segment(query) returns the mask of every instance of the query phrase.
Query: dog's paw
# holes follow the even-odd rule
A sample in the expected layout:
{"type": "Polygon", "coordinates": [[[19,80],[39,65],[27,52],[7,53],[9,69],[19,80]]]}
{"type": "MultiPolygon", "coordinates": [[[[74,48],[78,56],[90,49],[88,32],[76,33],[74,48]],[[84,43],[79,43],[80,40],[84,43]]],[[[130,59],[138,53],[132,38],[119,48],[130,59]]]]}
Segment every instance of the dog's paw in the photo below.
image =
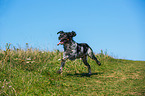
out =
{"type": "Polygon", "coordinates": [[[98,62],[98,65],[101,66],[101,64],[102,63],[98,62]]]}
{"type": "Polygon", "coordinates": [[[91,76],[92,74],[93,73],[89,72],[88,75],[91,76]]]}
{"type": "Polygon", "coordinates": [[[58,70],[57,73],[60,74],[63,72],[60,70],[58,70]]]}

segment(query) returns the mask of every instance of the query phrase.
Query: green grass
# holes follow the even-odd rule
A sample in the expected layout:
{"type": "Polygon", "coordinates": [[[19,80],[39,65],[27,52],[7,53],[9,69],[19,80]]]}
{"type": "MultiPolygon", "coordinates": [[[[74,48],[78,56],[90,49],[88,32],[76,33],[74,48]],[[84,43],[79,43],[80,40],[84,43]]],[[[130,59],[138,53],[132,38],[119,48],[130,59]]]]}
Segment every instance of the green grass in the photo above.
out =
{"type": "Polygon", "coordinates": [[[129,60],[115,59],[112,57],[107,55],[106,51],[105,54],[101,50],[101,54],[97,54],[96,56],[103,65],[99,66],[92,60],[88,57],[88,61],[91,66],[92,70],[92,75],[90,76],[87,75],[87,68],[80,59],[73,61],[67,61],[62,74],[58,74],[56,73],[60,66],[60,62],[58,59],[62,58],[62,53],[58,50],[54,50],[53,52],[45,51],[41,51],[37,49],[28,48],[24,50],[20,48],[18,49],[14,47],[7,43],[5,51],[0,49],[0,96],[6,96],[4,95],[15,96],[20,95],[25,96],[30,95],[34,96],[53,95],[61,95],[65,96],[69,95],[82,96],[97,96],[95,95],[101,96],[108,95],[120,96],[127,95],[132,96],[136,95],[137,96],[145,96],[145,61],[133,61],[129,60]]]}

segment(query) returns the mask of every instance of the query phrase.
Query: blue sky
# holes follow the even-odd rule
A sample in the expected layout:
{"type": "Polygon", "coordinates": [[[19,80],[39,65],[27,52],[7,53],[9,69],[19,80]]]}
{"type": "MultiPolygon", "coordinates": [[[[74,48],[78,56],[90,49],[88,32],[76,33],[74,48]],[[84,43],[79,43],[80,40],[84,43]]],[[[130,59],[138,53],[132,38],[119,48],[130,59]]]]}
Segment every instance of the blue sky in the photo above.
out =
{"type": "Polygon", "coordinates": [[[0,0],[0,46],[3,50],[6,44],[7,43],[11,43],[13,46],[25,48],[27,42],[28,44],[34,48],[39,48],[45,50],[63,49],[61,45],[57,47],[58,40],[58,36],[56,33],[61,30],[66,31],[74,31],[78,34],[74,39],[77,43],[85,42],[89,44],[97,55],[98,52],[99,54],[101,49],[105,51],[107,50],[108,54],[116,58],[126,59],[133,60],[141,60],[145,61],[145,0],[0,0]]]}

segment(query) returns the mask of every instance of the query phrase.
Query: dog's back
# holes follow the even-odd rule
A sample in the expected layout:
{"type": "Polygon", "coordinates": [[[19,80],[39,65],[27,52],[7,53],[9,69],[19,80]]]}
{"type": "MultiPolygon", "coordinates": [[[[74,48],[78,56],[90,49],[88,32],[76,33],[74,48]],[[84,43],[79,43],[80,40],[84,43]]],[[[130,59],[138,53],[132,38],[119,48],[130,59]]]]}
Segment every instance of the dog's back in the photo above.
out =
{"type": "Polygon", "coordinates": [[[89,45],[86,43],[77,43],[77,53],[80,54],[87,54],[88,49],[90,48],[91,49],[89,45]]]}

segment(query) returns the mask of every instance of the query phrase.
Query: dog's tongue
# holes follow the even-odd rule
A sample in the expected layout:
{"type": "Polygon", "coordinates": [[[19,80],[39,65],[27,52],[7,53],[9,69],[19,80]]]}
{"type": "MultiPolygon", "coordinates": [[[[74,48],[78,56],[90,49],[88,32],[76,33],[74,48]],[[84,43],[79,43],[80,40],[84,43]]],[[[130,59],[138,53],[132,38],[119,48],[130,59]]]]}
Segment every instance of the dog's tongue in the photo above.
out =
{"type": "Polygon", "coordinates": [[[63,42],[59,42],[57,45],[58,47],[59,44],[63,44],[63,42]]]}

